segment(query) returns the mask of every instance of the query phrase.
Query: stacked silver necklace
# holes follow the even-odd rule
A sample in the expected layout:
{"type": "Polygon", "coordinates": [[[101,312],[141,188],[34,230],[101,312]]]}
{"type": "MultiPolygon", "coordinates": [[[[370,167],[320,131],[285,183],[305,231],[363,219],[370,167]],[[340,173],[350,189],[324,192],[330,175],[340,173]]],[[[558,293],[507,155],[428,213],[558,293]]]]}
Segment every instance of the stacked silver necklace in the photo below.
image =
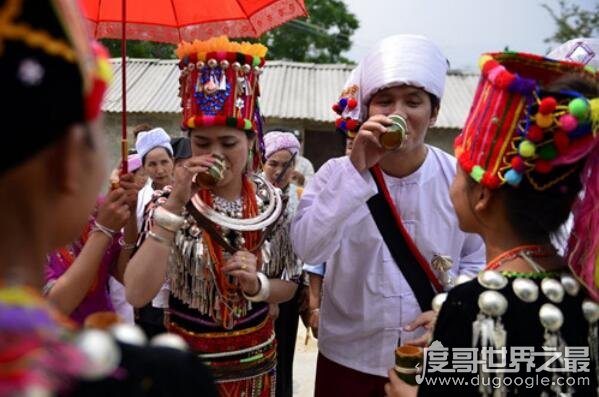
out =
{"type": "Polygon", "coordinates": [[[242,198],[240,197],[233,201],[230,201],[211,193],[213,204],[213,209],[221,213],[233,218],[241,219],[243,207],[242,202],[242,198]]]}

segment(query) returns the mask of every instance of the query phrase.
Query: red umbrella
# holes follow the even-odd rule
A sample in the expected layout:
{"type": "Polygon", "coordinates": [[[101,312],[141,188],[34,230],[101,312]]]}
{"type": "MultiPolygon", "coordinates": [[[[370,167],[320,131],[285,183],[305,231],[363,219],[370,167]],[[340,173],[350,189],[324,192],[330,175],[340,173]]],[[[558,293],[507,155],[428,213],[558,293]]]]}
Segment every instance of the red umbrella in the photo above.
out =
{"type": "Polygon", "coordinates": [[[114,38],[122,40],[122,94],[123,98],[122,123],[122,143],[123,171],[127,172],[126,95],[126,40],[130,39],[174,43],[184,40],[204,39],[221,35],[232,37],[258,37],[265,32],[294,18],[308,14],[303,0],[80,0],[84,15],[89,20],[95,38],[114,38]]]}

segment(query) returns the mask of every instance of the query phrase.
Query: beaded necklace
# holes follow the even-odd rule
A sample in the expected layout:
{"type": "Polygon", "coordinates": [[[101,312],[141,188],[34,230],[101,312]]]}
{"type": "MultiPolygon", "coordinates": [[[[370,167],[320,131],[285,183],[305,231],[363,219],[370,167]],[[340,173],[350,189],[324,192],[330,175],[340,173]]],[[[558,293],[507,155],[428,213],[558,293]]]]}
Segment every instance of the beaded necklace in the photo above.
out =
{"type": "Polygon", "coordinates": [[[489,261],[484,270],[495,270],[507,262],[523,255],[530,257],[542,258],[543,257],[548,257],[556,254],[554,247],[547,247],[546,245],[534,244],[529,245],[521,245],[504,252],[489,261]]]}

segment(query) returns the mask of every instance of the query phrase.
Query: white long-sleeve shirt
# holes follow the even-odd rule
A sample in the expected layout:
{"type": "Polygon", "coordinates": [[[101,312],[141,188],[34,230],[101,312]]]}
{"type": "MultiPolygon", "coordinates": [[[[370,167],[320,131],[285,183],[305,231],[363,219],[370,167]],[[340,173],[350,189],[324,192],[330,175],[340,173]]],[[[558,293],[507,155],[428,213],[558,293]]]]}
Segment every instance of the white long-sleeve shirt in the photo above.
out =
{"type": "MultiPolygon", "coordinates": [[[[425,331],[406,332],[401,329],[416,318],[421,312],[414,294],[393,259],[375,223],[366,203],[377,191],[373,178],[368,171],[359,174],[347,156],[330,160],[321,167],[305,190],[292,226],[291,234],[295,251],[305,263],[327,262],[319,330],[319,350],[323,355],[337,363],[364,373],[385,376],[394,363],[394,350],[400,337],[405,342],[419,336],[425,331]]],[[[447,191],[455,174],[455,158],[433,147],[428,147],[427,159],[416,172],[402,179],[384,175],[392,199],[398,208],[405,226],[423,255],[429,262],[435,254],[450,255],[454,263],[450,273],[454,278],[459,274],[476,274],[484,264],[484,247],[481,239],[477,236],[461,232],[447,191]]]]}

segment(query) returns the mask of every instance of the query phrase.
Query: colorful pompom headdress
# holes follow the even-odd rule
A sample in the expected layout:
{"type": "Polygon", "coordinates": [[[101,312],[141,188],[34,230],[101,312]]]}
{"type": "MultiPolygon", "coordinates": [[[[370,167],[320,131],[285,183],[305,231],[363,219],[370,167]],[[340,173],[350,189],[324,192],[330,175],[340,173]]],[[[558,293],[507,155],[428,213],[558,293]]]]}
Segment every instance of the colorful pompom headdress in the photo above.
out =
{"type": "Polygon", "coordinates": [[[587,98],[574,90],[550,92],[542,90],[567,74],[576,74],[589,79],[596,79],[595,71],[590,67],[577,63],[553,60],[535,55],[509,52],[484,54],[480,60],[482,74],[469,115],[462,131],[455,141],[455,153],[461,166],[473,179],[489,188],[497,188],[505,183],[515,186],[519,185],[523,178],[527,178],[535,189],[542,191],[553,186],[575,170],[567,165],[575,163],[587,155],[599,141],[597,135],[599,127],[599,98],[587,98]]]}
{"type": "Polygon", "coordinates": [[[339,116],[335,122],[336,129],[344,134],[348,138],[352,139],[355,138],[361,124],[360,117],[360,103],[359,80],[360,72],[359,67],[356,67],[350,74],[341,93],[337,102],[332,107],[333,111],[339,116]]]}
{"type": "Polygon", "coordinates": [[[70,125],[94,120],[100,113],[102,99],[112,76],[107,53],[101,45],[92,42],[88,33],[86,24],[75,1],[67,0],[16,0],[1,2],[0,9],[2,19],[0,31],[0,83],[3,99],[3,126],[17,141],[9,156],[3,156],[0,162],[0,172],[21,163],[58,139],[70,125]]]}
{"type": "Polygon", "coordinates": [[[516,188],[525,182],[534,190],[551,195],[559,194],[565,186],[560,183],[572,177],[580,178],[584,190],[573,206],[573,224],[566,250],[566,256],[569,264],[595,300],[599,301],[599,174],[599,98],[588,98],[579,92],[559,87],[569,87],[568,78],[583,81],[590,87],[597,87],[599,80],[596,69],[582,63],[555,60],[528,54],[506,52],[483,55],[480,61],[482,74],[466,124],[454,145],[459,164],[476,181],[493,190],[506,184],[516,188]]]}
{"type": "Polygon", "coordinates": [[[260,115],[257,100],[260,94],[259,77],[263,70],[267,48],[260,44],[230,42],[227,37],[222,36],[204,41],[184,42],[178,45],[177,54],[180,60],[179,67],[181,71],[180,80],[180,92],[183,115],[183,128],[188,129],[205,126],[224,125],[247,131],[259,132],[260,124],[260,115]]]}

